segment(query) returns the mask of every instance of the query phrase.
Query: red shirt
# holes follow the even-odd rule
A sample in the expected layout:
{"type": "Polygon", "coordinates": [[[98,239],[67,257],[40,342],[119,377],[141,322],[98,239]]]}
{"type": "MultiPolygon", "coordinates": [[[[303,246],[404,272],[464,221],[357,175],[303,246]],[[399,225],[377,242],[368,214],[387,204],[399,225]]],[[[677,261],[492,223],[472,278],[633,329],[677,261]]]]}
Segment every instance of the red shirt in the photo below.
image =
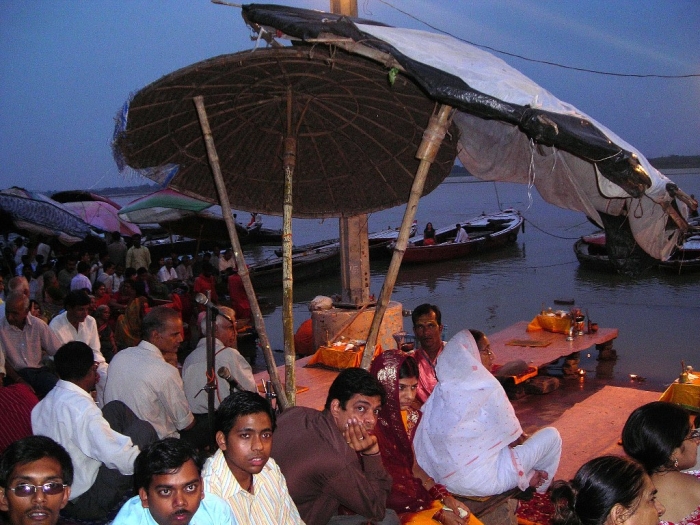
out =
{"type": "Polygon", "coordinates": [[[5,387],[0,387],[0,428],[0,455],[12,443],[17,440],[32,435],[31,418],[31,412],[34,406],[38,403],[38,398],[27,384],[15,384],[5,387]]]}
{"type": "Polygon", "coordinates": [[[216,284],[215,277],[211,275],[207,277],[201,274],[195,279],[194,286],[194,293],[202,293],[206,295],[207,290],[211,292],[210,299],[211,297],[212,302],[217,303],[218,301],[218,296],[216,292],[216,284]]]}

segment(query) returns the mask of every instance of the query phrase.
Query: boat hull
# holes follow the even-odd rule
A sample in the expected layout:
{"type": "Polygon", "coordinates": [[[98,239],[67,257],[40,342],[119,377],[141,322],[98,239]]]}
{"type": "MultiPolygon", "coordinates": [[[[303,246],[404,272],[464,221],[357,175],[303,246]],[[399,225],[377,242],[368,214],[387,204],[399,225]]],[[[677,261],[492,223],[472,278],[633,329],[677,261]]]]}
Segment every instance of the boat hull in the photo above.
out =
{"type": "MultiPolygon", "coordinates": [[[[625,261],[621,260],[617,264],[608,256],[605,233],[601,231],[581,238],[575,242],[573,250],[581,266],[596,271],[612,273],[624,273],[625,261]]],[[[687,235],[682,246],[673,251],[668,260],[655,262],[654,267],[662,271],[680,274],[700,271],[700,234],[692,233],[687,235]]]]}

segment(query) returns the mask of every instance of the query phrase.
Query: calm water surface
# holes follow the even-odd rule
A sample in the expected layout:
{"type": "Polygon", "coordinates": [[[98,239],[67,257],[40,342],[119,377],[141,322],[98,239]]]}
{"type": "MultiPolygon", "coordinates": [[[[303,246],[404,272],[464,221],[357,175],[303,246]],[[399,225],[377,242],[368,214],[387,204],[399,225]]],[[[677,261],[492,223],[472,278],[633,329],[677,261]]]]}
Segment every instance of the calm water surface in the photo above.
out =
{"type": "MultiPolygon", "coordinates": [[[[554,299],[572,299],[603,327],[619,327],[619,336],[614,345],[619,357],[612,369],[612,382],[629,382],[629,373],[647,377],[645,388],[660,389],[677,377],[682,359],[700,369],[700,321],[700,273],[680,276],[652,272],[636,278],[592,272],[580,268],[573,252],[573,244],[577,238],[595,230],[583,214],[560,209],[543,201],[534,189],[531,198],[525,185],[483,182],[470,178],[450,179],[420,201],[416,216],[421,230],[429,220],[438,228],[506,207],[518,208],[525,218],[525,232],[519,235],[517,243],[502,250],[467,259],[427,265],[402,267],[392,297],[409,310],[424,302],[440,305],[449,337],[464,328],[478,328],[488,333],[500,330],[518,321],[531,320],[542,307],[565,308],[554,304],[554,299]]],[[[297,328],[309,316],[307,304],[314,296],[340,293],[340,277],[331,276],[311,282],[294,284],[294,324],[297,328]]],[[[282,363],[282,290],[264,289],[257,293],[267,298],[272,306],[265,315],[266,328],[277,362],[282,363]]],[[[338,219],[322,220],[294,220],[293,242],[300,244],[338,236],[338,219]]],[[[400,207],[373,214],[369,218],[369,232],[399,226],[404,209],[400,207]]],[[[700,195],[700,170],[668,174],[685,192],[700,195]]],[[[389,261],[376,261],[371,264],[371,294],[379,295],[389,261]]],[[[256,247],[244,250],[249,263],[271,255],[271,247],[256,247]]],[[[582,355],[582,367],[595,375],[597,364],[594,351],[592,356],[582,355]]],[[[265,216],[265,227],[281,227],[281,218],[265,216]]],[[[412,325],[407,317],[403,326],[410,331],[412,325]]],[[[260,356],[257,365],[264,365],[260,356]]]]}

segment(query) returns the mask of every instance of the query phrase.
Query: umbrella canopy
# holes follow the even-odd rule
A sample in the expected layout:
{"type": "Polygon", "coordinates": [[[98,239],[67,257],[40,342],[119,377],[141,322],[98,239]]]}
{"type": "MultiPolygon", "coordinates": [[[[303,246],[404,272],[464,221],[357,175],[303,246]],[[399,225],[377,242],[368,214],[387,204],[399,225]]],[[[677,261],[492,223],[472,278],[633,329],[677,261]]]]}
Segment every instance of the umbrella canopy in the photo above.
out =
{"type": "Polygon", "coordinates": [[[83,190],[69,190],[53,193],[52,199],[63,204],[95,229],[104,232],[110,232],[118,231],[123,235],[129,236],[142,233],[139,227],[132,223],[119,217],[118,213],[121,207],[118,203],[104,196],[83,190]]]}
{"type": "MultiPolygon", "coordinates": [[[[126,106],[116,128],[114,141],[117,163],[139,169],[150,168],[145,175],[181,192],[218,202],[203,138],[193,100],[195,94],[203,97],[231,205],[237,209],[279,215],[283,214],[284,184],[283,155],[286,134],[297,138],[296,164],[293,176],[293,215],[304,218],[348,216],[405,204],[419,161],[415,156],[435,104],[410,78],[399,74],[392,85],[385,65],[337,49],[304,47],[265,49],[217,57],[179,70],[140,90],[126,106]],[[176,164],[179,168],[175,174],[154,168],[176,164]]],[[[428,175],[424,193],[431,191],[450,173],[456,154],[456,128],[444,143],[428,175]]]]}
{"type": "Polygon", "coordinates": [[[202,212],[212,207],[212,203],[203,201],[183,194],[169,188],[165,188],[137,199],[123,207],[119,211],[119,216],[123,219],[138,224],[161,223],[180,220],[202,212]]]}
{"type": "MultiPolygon", "coordinates": [[[[170,233],[200,240],[228,243],[228,234],[220,206],[188,196],[169,188],[165,188],[135,200],[119,210],[119,217],[138,224],[148,224],[157,223],[170,233]]],[[[249,234],[246,227],[236,221],[236,229],[241,240],[245,241],[249,234]]]]}
{"type": "Polygon", "coordinates": [[[95,229],[107,233],[118,231],[125,236],[140,235],[141,231],[138,226],[129,222],[120,219],[117,208],[106,202],[100,201],[79,201],[77,202],[68,202],[63,205],[80,217],[87,223],[95,229]]]}
{"type": "Polygon", "coordinates": [[[30,234],[43,235],[57,238],[62,244],[71,245],[83,240],[91,233],[89,225],[61,204],[37,192],[31,192],[19,187],[14,187],[0,191],[0,224],[12,232],[8,225],[12,224],[19,230],[30,234]]]}
{"type": "Polygon", "coordinates": [[[667,230],[668,216],[666,212],[676,193],[676,186],[649,164],[642,154],[604,126],[569,104],[563,102],[506,63],[487,52],[451,37],[422,31],[393,28],[370,21],[281,6],[251,4],[243,6],[243,17],[263,36],[276,37],[283,34],[294,39],[324,41],[330,45],[354,49],[359,45],[388,54],[434,99],[456,108],[454,122],[459,129],[459,158],[471,174],[486,180],[508,181],[534,184],[547,202],[583,213],[602,225],[601,213],[628,217],[630,228],[636,242],[655,259],[666,259],[674,248],[679,232],[673,225],[667,230]]]}

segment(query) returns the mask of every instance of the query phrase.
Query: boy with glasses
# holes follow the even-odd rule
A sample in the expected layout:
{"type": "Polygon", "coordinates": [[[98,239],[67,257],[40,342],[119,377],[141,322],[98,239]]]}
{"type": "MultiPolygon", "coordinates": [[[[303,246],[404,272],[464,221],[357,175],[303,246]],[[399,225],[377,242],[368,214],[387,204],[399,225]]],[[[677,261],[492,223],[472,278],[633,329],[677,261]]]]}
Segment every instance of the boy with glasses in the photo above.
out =
{"type": "Polygon", "coordinates": [[[30,436],[17,441],[8,447],[0,459],[0,511],[6,512],[10,525],[55,525],[59,518],[59,511],[68,504],[73,478],[73,468],[70,457],[65,449],[48,437],[42,436],[30,436]]]}

